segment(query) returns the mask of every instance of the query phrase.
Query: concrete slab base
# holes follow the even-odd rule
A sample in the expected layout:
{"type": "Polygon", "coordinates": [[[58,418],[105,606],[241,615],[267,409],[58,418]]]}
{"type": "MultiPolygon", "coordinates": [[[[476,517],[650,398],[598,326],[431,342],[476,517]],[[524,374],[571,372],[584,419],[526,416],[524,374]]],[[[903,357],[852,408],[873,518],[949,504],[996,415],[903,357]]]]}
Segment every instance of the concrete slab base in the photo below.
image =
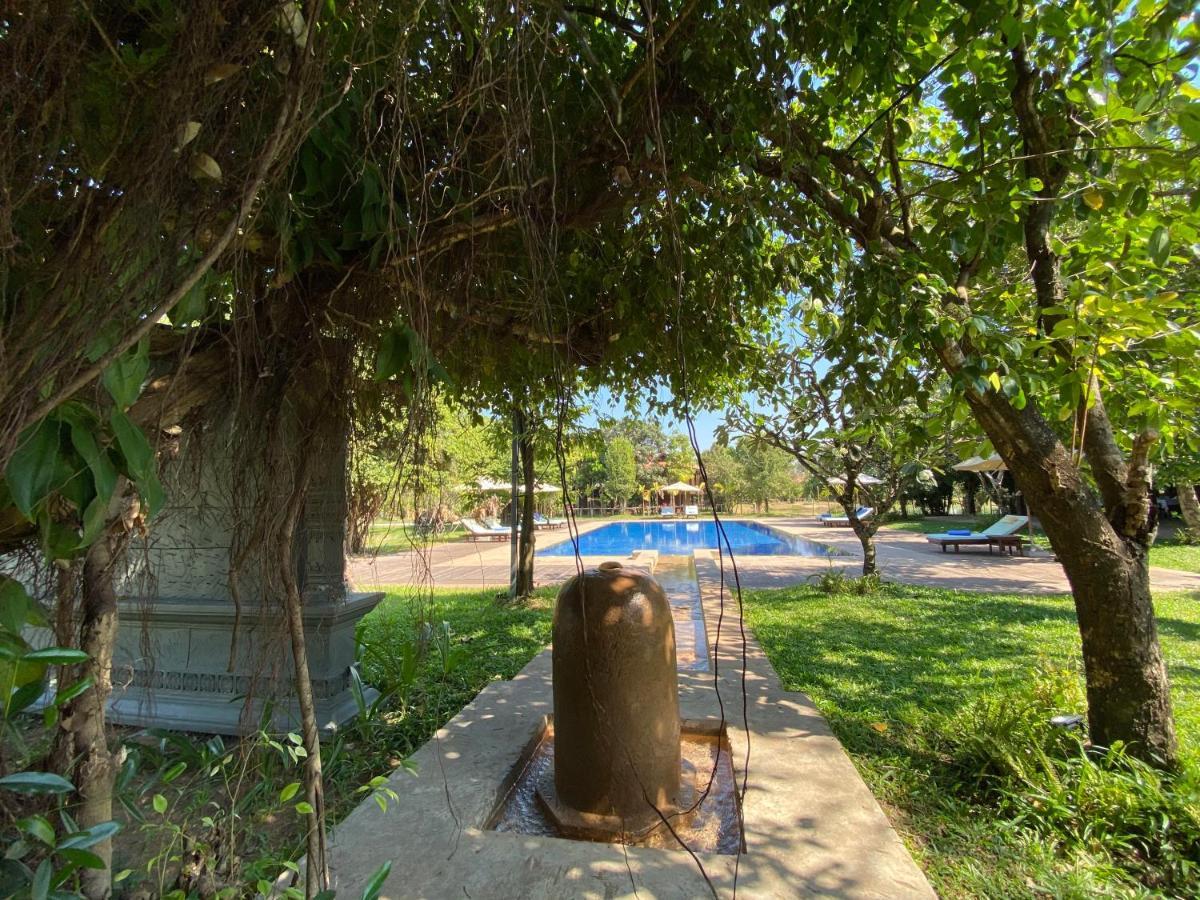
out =
{"type": "Polygon", "coordinates": [[[542,652],[513,681],[492,683],[413,756],[419,773],[397,771],[388,781],[400,798],[385,812],[368,799],[331,834],[332,871],[338,894],[355,895],[385,860],[393,864],[380,896],[391,898],[685,898],[734,895],[757,898],[790,898],[810,895],[863,898],[931,898],[935,895],[819,712],[804,695],[783,691],[771,665],[747,631],[744,655],[736,607],[726,590],[719,642],[720,575],[716,562],[697,553],[696,566],[714,671],[680,671],[680,713],[686,719],[720,719],[719,691],[735,768],[740,777],[750,759],[742,809],[746,852],[740,856],[649,849],[484,830],[492,812],[510,786],[513,772],[552,709],[550,653],[542,652]]]}

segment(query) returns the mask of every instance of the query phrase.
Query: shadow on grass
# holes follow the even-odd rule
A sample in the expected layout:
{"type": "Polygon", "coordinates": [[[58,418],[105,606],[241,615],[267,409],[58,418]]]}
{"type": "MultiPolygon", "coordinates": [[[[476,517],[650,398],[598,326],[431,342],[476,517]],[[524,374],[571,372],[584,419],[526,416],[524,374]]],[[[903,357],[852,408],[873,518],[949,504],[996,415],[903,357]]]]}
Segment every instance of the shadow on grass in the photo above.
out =
{"type": "Polygon", "coordinates": [[[826,596],[809,587],[751,594],[750,622],[788,689],[809,691],[819,701],[831,702],[843,711],[882,716],[908,703],[926,710],[951,708],[982,682],[1018,677],[1042,656],[1058,657],[1060,663],[1079,654],[1074,610],[1068,597],[1011,597],[888,586],[872,597],[826,596]]]}

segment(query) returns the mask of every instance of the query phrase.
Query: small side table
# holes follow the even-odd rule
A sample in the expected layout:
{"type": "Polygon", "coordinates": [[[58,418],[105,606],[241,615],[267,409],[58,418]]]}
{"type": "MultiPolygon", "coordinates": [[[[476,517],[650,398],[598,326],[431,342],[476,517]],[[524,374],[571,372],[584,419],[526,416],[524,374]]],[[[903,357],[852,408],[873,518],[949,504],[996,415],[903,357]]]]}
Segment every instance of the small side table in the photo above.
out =
{"type": "Polygon", "coordinates": [[[1025,540],[1023,536],[1017,535],[1007,535],[1005,536],[994,536],[989,538],[989,555],[993,554],[993,547],[998,548],[1002,554],[1017,555],[1024,556],[1025,540]]]}

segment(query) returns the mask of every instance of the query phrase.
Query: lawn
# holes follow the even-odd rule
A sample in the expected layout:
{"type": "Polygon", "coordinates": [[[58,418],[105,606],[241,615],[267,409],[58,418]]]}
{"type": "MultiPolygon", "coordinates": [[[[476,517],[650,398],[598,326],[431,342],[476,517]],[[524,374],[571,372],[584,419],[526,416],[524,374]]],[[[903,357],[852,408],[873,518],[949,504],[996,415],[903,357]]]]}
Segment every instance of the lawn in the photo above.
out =
{"type": "Polygon", "coordinates": [[[373,555],[385,555],[403,552],[412,549],[456,540],[463,537],[465,530],[460,524],[454,523],[445,530],[434,533],[419,533],[414,530],[411,523],[401,522],[378,522],[371,525],[366,541],[367,553],[373,555]]]}
{"type": "Polygon", "coordinates": [[[1159,540],[1151,548],[1150,555],[1151,565],[1191,572],[1200,572],[1200,544],[1183,544],[1173,537],[1159,540]]]}
{"type": "Polygon", "coordinates": [[[884,526],[888,528],[921,534],[940,533],[952,528],[957,529],[980,530],[995,522],[998,516],[975,516],[961,515],[959,516],[933,517],[929,518],[913,517],[902,519],[885,519],[884,526]]]}
{"type": "MultiPolygon", "coordinates": [[[[828,595],[811,586],[748,593],[748,619],[787,688],[806,692],[820,708],[942,896],[1032,896],[1142,895],[1138,877],[1153,883],[1157,875],[1139,871],[1137,863],[1122,866],[1101,837],[1065,841],[1034,826],[1051,790],[1028,802],[1016,782],[981,779],[973,763],[1007,753],[1013,711],[1037,708],[1032,727],[1051,733],[1045,722],[1053,712],[1083,712],[1078,633],[1070,598],[991,595],[889,585],[872,595],[828,595]],[[984,784],[1001,785],[993,794],[981,791],[984,784]]],[[[1200,843],[1200,611],[1194,596],[1174,595],[1156,599],[1163,647],[1172,674],[1174,702],[1185,772],[1175,796],[1193,838],[1200,843]]],[[[1074,817],[1081,829],[1103,832],[1096,813],[1074,817]]],[[[1038,758],[1036,749],[1018,746],[1013,755],[1030,754],[1025,764],[1038,758]]],[[[1200,853],[1197,842],[1186,853],[1200,853]]]]}

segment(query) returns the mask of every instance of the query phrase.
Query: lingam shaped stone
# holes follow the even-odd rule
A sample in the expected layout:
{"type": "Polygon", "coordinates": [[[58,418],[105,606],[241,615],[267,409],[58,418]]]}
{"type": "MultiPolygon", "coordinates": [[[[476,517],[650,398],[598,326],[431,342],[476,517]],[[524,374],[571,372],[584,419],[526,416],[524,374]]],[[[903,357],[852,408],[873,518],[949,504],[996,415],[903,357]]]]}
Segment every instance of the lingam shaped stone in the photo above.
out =
{"type": "Polygon", "coordinates": [[[662,588],[647,574],[612,562],[569,580],[558,594],[553,629],[554,757],[553,777],[542,780],[537,793],[544,808],[565,835],[601,840],[645,834],[679,809],[681,801],[681,757],[675,637],[671,610],[662,588]]]}

